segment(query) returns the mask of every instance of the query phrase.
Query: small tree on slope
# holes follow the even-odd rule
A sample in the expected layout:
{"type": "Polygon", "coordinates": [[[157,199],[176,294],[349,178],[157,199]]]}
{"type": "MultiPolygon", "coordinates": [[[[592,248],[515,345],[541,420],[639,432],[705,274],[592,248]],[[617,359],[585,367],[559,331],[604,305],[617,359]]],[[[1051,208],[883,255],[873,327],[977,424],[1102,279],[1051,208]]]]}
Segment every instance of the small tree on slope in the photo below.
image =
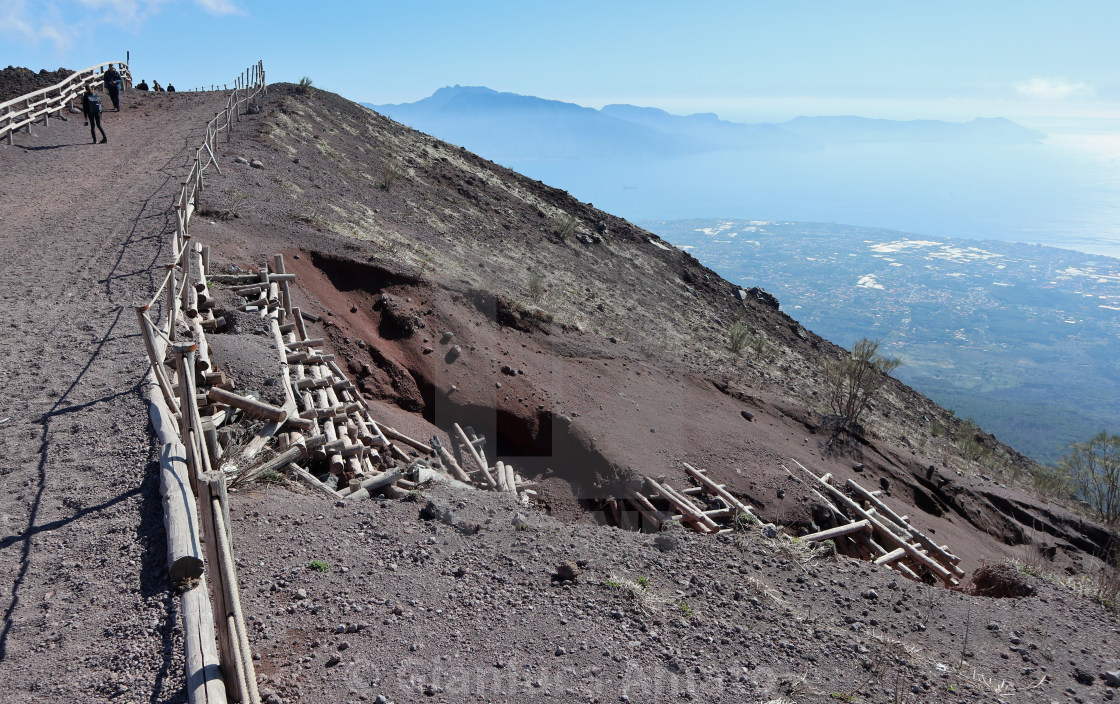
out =
{"type": "Polygon", "coordinates": [[[879,342],[864,338],[854,344],[851,352],[826,365],[826,387],[827,397],[831,410],[844,419],[850,428],[856,426],[873,398],[886,382],[889,374],[902,364],[897,358],[883,357],[878,354],[879,342]]]}
{"type": "Polygon", "coordinates": [[[1067,455],[1059,461],[1059,468],[1065,471],[1075,484],[1078,494],[1107,526],[1114,527],[1120,524],[1120,437],[1102,431],[1086,443],[1073,443],[1067,455]]]}

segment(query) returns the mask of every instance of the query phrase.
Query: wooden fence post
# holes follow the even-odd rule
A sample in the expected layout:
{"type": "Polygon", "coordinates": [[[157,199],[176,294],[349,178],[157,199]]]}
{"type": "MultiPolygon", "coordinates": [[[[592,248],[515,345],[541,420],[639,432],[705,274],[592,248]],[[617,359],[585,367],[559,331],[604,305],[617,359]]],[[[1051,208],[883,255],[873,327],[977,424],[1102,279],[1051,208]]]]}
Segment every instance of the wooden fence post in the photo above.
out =
{"type": "Polygon", "coordinates": [[[178,413],[178,407],[167,375],[157,351],[154,337],[146,316],[147,306],[138,306],[136,310],[145,346],[154,375],[162,393],[166,404],[171,413],[178,413]]]}
{"type": "Polygon", "coordinates": [[[175,274],[174,276],[175,263],[167,265],[169,272],[167,290],[167,311],[168,325],[167,338],[173,342],[176,340],[176,309],[177,297],[175,287],[175,274]]]}

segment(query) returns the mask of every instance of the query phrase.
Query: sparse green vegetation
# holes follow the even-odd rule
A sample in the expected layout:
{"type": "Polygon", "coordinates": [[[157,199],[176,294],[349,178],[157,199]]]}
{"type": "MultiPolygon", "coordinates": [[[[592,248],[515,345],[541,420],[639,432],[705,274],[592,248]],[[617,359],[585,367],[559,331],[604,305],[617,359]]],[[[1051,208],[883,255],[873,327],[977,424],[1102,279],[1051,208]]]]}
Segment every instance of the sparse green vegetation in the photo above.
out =
{"type": "Polygon", "coordinates": [[[749,530],[759,523],[758,518],[752,514],[744,513],[737,513],[732,520],[732,529],[737,532],[744,532],[749,530]]]}
{"type": "Polygon", "coordinates": [[[1059,500],[1068,498],[1072,492],[1070,478],[1067,472],[1056,467],[1040,466],[1031,472],[1030,476],[1033,488],[1038,495],[1044,498],[1052,500],[1059,500]]]}
{"type": "Polygon", "coordinates": [[[886,382],[889,374],[902,364],[897,358],[885,357],[878,355],[879,342],[864,338],[853,344],[851,352],[825,365],[825,382],[826,396],[831,410],[846,421],[849,426],[857,425],[873,399],[886,382]]]}
{"type": "Polygon", "coordinates": [[[309,76],[305,76],[300,79],[298,86],[300,94],[306,96],[310,96],[313,92],[313,83],[309,76]]]}
{"type": "Polygon", "coordinates": [[[686,618],[690,618],[694,613],[694,609],[688,603],[683,601],[677,602],[677,606],[681,612],[686,618]]]}
{"type": "Polygon", "coordinates": [[[529,278],[527,287],[529,297],[534,303],[539,305],[547,293],[547,289],[544,277],[538,273],[532,273],[529,278]]]}
{"type": "Polygon", "coordinates": [[[306,568],[310,570],[324,573],[329,571],[330,567],[328,563],[322,560],[317,559],[307,562],[306,568]]]}
{"type": "Polygon", "coordinates": [[[649,587],[649,577],[644,576],[637,578],[636,583],[640,588],[645,589],[649,587]]]}
{"type": "Polygon", "coordinates": [[[819,543],[819,547],[822,557],[831,557],[837,555],[837,547],[835,541],[831,539],[828,539],[819,543]]]}
{"type": "Polygon", "coordinates": [[[579,221],[573,214],[565,214],[556,226],[556,233],[561,241],[566,241],[575,234],[579,221]]]}
{"type": "Polygon", "coordinates": [[[991,454],[991,450],[982,443],[977,436],[980,430],[976,423],[970,417],[962,422],[957,434],[957,444],[962,453],[967,459],[978,462],[982,462],[991,454]]]}
{"type": "Polygon", "coordinates": [[[259,484],[278,485],[283,485],[286,481],[283,475],[274,470],[265,470],[256,476],[255,479],[259,484]]]}
{"type": "Polygon", "coordinates": [[[383,167],[381,180],[378,183],[378,187],[384,190],[389,190],[393,184],[402,176],[402,172],[398,164],[392,160],[386,160],[384,167],[383,167]]]}
{"type": "Polygon", "coordinates": [[[731,350],[735,355],[739,355],[747,346],[751,338],[751,333],[748,327],[740,323],[736,322],[731,325],[728,330],[728,343],[731,350]]]}
{"type": "Polygon", "coordinates": [[[1102,431],[1088,442],[1071,444],[1068,453],[1058,462],[1058,467],[1071,481],[1079,497],[1086,502],[1096,517],[1109,527],[1120,525],[1120,437],[1102,431]]]}
{"type": "Polygon", "coordinates": [[[402,501],[407,502],[411,502],[415,503],[421,501],[423,497],[423,495],[418,489],[414,489],[407,492],[407,494],[403,497],[402,501]]]}

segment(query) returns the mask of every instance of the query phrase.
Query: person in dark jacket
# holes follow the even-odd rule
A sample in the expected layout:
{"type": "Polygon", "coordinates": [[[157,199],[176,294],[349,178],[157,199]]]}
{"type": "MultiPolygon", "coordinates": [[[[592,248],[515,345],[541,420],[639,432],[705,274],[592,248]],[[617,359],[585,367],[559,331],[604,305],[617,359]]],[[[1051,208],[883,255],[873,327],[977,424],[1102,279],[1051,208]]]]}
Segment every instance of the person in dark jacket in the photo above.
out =
{"type": "Polygon", "coordinates": [[[99,96],[94,93],[92,87],[87,84],[85,93],[82,100],[83,112],[90,126],[93,143],[97,143],[97,139],[95,129],[100,131],[102,136],[101,143],[107,143],[107,137],[101,125],[101,119],[102,107],[99,96]]]}
{"type": "Polygon", "coordinates": [[[114,107],[114,111],[120,112],[120,92],[122,85],[122,77],[118,70],[111,65],[110,68],[104,73],[103,78],[106,87],[114,107]]]}
{"type": "Polygon", "coordinates": [[[171,84],[169,83],[166,88],[166,92],[176,92],[176,91],[175,87],[171,84]]]}
{"type": "Polygon", "coordinates": [[[149,85],[142,79],[139,84],[135,85],[135,89],[141,91],[145,91],[145,92],[149,91],[149,85]]]}

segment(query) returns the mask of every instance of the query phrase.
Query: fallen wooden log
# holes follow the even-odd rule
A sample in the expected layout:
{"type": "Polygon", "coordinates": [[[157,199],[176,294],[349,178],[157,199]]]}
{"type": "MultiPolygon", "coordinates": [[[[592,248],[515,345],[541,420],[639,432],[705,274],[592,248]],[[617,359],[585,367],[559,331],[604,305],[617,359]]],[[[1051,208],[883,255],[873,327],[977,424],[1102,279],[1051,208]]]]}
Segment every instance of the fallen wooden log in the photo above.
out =
{"type": "Polygon", "coordinates": [[[869,521],[877,534],[896,547],[901,547],[914,559],[950,586],[952,581],[956,581],[949,570],[925,553],[916,549],[887,528],[841,491],[827,482],[823,477],[819,477],[795,460],[792,460],[801,468],[823,486],[842,504],[861,518],[869,521]]]}
{"type": "Polygon", "coordinates": [[[418,450],[427,454],[435,454],[432,447],[420,441],[414,439],[388,426],[380,428],[386,437],[402,442],[418,450]]]}
{"type": "Polygon", "coordinates": [[[821,531],[801,537],[801,539],[808,542],[819,542],[856,533],[871,533],[871,525],[869,521],[865,520],[861,520],[821,531]]]}
{"type": "Polygon", "coordinates": [[[325,338],[315,338],[313,339],[303,340],[287,343],[287,347],[291,349],[302,348],[307,348],[321,346],[325,343],[325,338]]]}
{"type": "Polygon", "coordinates": [[[286,419],[284,425],[286,427],[302,430],[311,430],[314,426],[314,421],[297,416],[293,416],[286,419]]]}
{"type": "Polygon", "coordinates": [[[466,473],[458,463],[452,454],[441,444],[437,453],[444,465],[448,468],[455,479],[470,485],[474,483],[470,476],[466,473]]]}
{"type": "Polygon", "coordinates": [[[216,318],[211,318],[203,319],[200,324],[203,329],[208,332],[211,332],[223,329],[227,326],[226,318],[224,316],[216,318]]]}
{"type": "Polygon", "coordinates": [[[652,478],[647,477],[646,481],[653,490],[664,498],[683,515],[686,520],[696,527],[697,532],[708,533],[713,532],[719,527],[711,519],[704,516],[697,507],[692,504],[685,498],[674,493],[669,487],[662,485],[652,478]]]}
{"type": "Polygon", "coordinates": [[[206,580],[202,576],[199,585],[180,593],[180,605],[184,634],[186,692],[188,704],[228,704],[227,691],[222,676],[214,626],[214,615],[207,592],[206,580]]]}
{"type": "Polygon", "coordinates": [[[666,522],[669,518],[652,504],[647,498],[632,487],[627,486],[625,490],[628,498],[650,522],[659,529],[662,524],[666,522]]]}
{"type": "Polygon", "coordinates": [[[147,315],[147,306],[143,306],[136,309],[142,336],[149,359],[152,372],[164,398],[164,402],[172,413],[178,413],[178,405],[165,369],[163,365],[163,351],[165,347],[161,344],[157,344],[150,320],[147,315]]]}
{"type": "Polygon", "coordinates": [[[400,471],[396,471],[365,479],[358,485],[358,489],[351,493],[346,495],[347,498],[361,498],[357,495],[360,490],[367,492],[366,497],[371,496],[383,488],[386,487],[403,478],[404,474],[400,471]]]}
{"type": "Polygon", "coordinates": [[[167,540],[169,575],[173,584],[180,587],[201,576],[204,569],[204,559],[198,535],[198,521],[191,481],[186,462],[186,449],[181,443],[174,442],[163,445],[160,457],[161,494],[163,503],[165,529],[167,540]]]}
{"type": "Polygon", "coordinates": [[[711,492],[723,499],[727,504],[738,512],[754,517],[750,507],[744,504],[732,495],[722,486],[713,481],[697,469],[687,463],[682,463],[688,474],[699,482],[711,492]]]}
{"type": "Polygon", "coordinates": [[[212,473],[204,479],[210,487],[208,498],[212,504],[211,518],[215,529],[211,538],[215,544],[218,570],[221,574],[227,612],[224,615],[230,633],[229,640],[233,650],[231,659],[237,670],[234,676],[242,696],[242,702],[251,702],[259,704],[260,700],[243,611],[241,606],[231,543],[229,539],[228,506],[224,500],[225,478],[219,473],[212,473]]]}
{"type": "Polygon", "coordinates": [[[951,568],[959,576],[963,576],[965,572],[957,567],[960,558],[950,553],[919,531],[908,524],[904,517],[900,516],[892,510],[873,493],[868,491],[850,478],[846,483],[848,487],[865,498],[876,508],[905,530],[927,550],[949,563],[951,568]]]}
{"type": "Polygon", "coordinates": [[[903,558],[908,553],[902,548],[896,548],[896,549],[888,553],[881,555],[873,560],[874,564],[881,565],[889,564],[903,558]]]}
{"type": "MultiPolygon", "coordinates": [[[[288,314],[292,313],[291,297],[289,284],[289,280],[280,280],[280,286],[281,302],[282,310],[288,314]]],[[[273,268],[277,275],[286,275],[286,271],[285,267],[283,254],[274,254],[273,261],[273,268]]],[[[273,277],[270,276],[270,282],[273,277]]]]}
{"type": "Polygon", "coordinates": [[[238,408],[244,411],[251,417],[264,419],[283,424],[282,423],[288,418],[287,410],[260,401],[226,391],[219,388],[211,388],[206,395],[210,400],[238,408]]]}
{"type": "Polygon", "coordinates": [[[492,488],[497,488],[497,482],[490,472],[486,462],[474,446],[464,430],[460,427],[458,423],[454,423],[453,428],[459,436],[464,446],[468,452],[473,458],[481,471],[489,487],[492,488]]]}
{"type": "Polygon", "coordinates": [[[302,481],[303,483],[317,492],[334,499],[340,498],[339,494],[321,482],[313,475],[294,463],[290,463],[284,467],[286,471],[302,481]]]}

